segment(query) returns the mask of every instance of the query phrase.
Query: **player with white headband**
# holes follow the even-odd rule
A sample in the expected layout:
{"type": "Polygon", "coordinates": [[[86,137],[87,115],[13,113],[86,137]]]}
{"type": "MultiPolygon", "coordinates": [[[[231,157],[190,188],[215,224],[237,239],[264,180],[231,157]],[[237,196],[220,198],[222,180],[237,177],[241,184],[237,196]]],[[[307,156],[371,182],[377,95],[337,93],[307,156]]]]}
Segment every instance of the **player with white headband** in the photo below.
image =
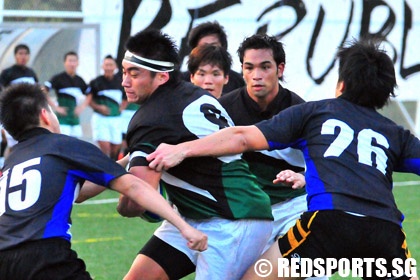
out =
{"type": "Polygon", "coordinates": [[[142,68],[155,72],[169,72],[174,71],[174,63],[170,62],[156,60],[144,58],[138,55],[136,55],[127,50],[124,57],[124,61],[128,62],[142,68]]]}
{"type": "MultiPolygon", "coordinates": [[[[161,172],[157,172],[149,168],[146,156],[154,151],[159,144],[164,143],[176,144],[203,137],[233,124],[229,116],[217,100],[205,90],[181,79],[178,69],[179,63],[177,48],[168,36],[156,30],[149,30],[138,33],[128,39],[126,46],[127,51],[122,62],[123,74],[123,82],[128,102],[134,102],[140,105],[140,109],[134,114],[127,131],[127,141],[130,152],[130,172],[145,180],[157,188],[163,186],[166,190],[168,197],[188,223],[208,235],[209,245],[206,251],[197,253],[189,249],[178,230],[165,221],[161,225],[139,253],[125,279],[180,279],[195,271],[197,279],[239,279],[249,266],[259,257],[272,231],[272,217],[269,197],[263,192],[246,164],[239,155],[218,158],[204,157],[185,161],[176,168],[161,172]]],[[[122,195],[117,209],[122,215],[132,217],[145,216],[144,210],[122,195]]]]}

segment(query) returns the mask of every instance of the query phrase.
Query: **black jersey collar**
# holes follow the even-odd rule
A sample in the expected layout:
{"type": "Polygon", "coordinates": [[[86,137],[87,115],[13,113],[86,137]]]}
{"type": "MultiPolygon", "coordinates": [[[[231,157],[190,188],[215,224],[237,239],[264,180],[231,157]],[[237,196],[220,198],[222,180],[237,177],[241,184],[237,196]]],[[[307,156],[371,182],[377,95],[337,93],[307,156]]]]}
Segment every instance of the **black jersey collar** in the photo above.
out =
{"type": "Polygon", "coordinates": [[[253,108],[251,109],[263,119],[268,119],[270,118],[279,112],[280,103],[281,105],[283,101],[283,99],[287,96],[283,96],[288,93],[285,92],[283,87],[279,85],[279,89],[278,93],[275,97],[270,103],[264,111],[262,111],[258,104],[250,97],[245,86],[241,92],[241,93],[244,97],[244,101],[246,102],[248,107],[253,108]]]}
{"type": "Polygon", "coordinates": [[[19,135],[18,139],[15,139],[19,142],[21,142],[29,139],[35,136],[41,135],[44,134],[51,134],[52,132],[47,129],[40,127],[35,127],[37,128],[30,129],[26,131],[19,135]]]}

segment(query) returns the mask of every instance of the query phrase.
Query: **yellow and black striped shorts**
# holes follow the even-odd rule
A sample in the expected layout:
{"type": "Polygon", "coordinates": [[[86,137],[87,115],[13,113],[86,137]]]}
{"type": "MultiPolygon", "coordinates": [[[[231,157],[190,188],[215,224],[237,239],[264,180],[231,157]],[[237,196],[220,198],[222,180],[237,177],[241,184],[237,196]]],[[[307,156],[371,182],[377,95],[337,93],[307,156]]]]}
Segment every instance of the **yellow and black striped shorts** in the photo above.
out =
{"type": "Polygon", "coordinates": [[[357,258],[382,258],[387,260],[388,269],[392,269],[391,264],[393,259],[398,258],[404,260],[411,257],[410,253],[407,247],[405,234],[400,226],[388,221],[376,218],[351,214],[343,211],[335,210],[325,210],[313,212],[305,212],[292,228],[283,236],[278,241],[279,248],[283,257],[290,259],[295,258],[311,258],[309,259],[321,258],[325,259],[330,258],[339,259],[344,258],[348,259],[357,258]]]}

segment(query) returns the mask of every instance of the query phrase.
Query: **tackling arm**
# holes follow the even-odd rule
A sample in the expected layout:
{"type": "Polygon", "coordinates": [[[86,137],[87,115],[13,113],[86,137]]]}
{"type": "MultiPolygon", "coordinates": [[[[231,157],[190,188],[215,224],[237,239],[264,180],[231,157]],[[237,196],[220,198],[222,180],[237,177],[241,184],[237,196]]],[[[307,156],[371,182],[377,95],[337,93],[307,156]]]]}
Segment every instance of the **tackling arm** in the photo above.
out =
{"type": "MultiPolygon", "coordinates": [[[[117,210],[119,214],[125,217],[137,217],[145,211],[146,209],[126,196],[121,193],[117,207],[117,210]]],[[[137,166],[130,168],[130,173],[139,178],[145,178],[145,180],[153,189],[153,186],[156,190],[161,176],[160,173],[153,170],[146,166],[137,166]]],[[[157,195],[159,193],[156,191],[157,195]]]]}
{"type": "Polygon", "coordinates": [[[187,244],[189,248],[201,251],[207,249],[207,236],[201,232],[192,227],[182,219],[162,196],[148,184],[144,181],[131,174],[126,174],[117,178],[111,182],[111,188],[119,192],[147,210],[157,214],[178,228],[182,235],[188,242],[187,244]]]}
{"type": "Polygon", "coordinates": [[[249,126],[238,126],[225,128],[212,134],[200,139],[183,143],[176,145],[161,144],[156,151],[145,158],[150,162],[149,167],[159,171],[168,169],[180,163],[186,158],[190,157],[211,156],[217,156],[237,154],[247,151],[264,150],[269,148],[267,141],[261,131],[256,126],[253,125],[249,126]]]}

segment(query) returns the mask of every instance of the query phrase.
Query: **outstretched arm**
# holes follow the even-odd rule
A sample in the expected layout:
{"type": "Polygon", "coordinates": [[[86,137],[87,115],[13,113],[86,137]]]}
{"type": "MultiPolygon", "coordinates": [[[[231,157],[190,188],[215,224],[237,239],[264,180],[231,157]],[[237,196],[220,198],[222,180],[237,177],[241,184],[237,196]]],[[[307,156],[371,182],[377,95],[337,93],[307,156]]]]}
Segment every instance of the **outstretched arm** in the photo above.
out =
{"type": "Polygon", "coordinates": [[[157,149],[146,158],[150,163],[149,167],[158,171],[166,170],[180,163],[186,158],[190,157],[211,156],[217,156],[239,154],[245,151],[254,150],[264,150],[269,148],[266,140],[263,134],[257,127],[252,125],[253,126],[238,126],[225,128],[212,134],[200,139],[183,143],[176,145],[161,144],[157,149]]]}
{"type": "MultiPolygon", "coordinates": [[[[136,203],[128,197],[122,194],[119,196],[119,201],[117,206],[117,210],[119,214],[125,217],[139,217],[139,215],[145,212],[145,209],[140,205],[136,203]]],[[[144,180],[153,187],[157,189],[162,174],[151,169],[147,166],[135,166],[130,169],[130,173],[134,175],[138,178],[140,178],[144,180]]]]}
{"type": "MultiPolygon", "coordinates": [[[[98,195],[103,192],[106,188],[89,181],[85,181],[85,182],[82,187],[76,200],[74,201],[77,203],[81,203],[88,199],[89,199],[98,195]]],[[[117,161],[117,163],[121,165],[122,167],[126,168],[127,165],[129,160],[129,155],[126,155],[125,157],[117,161]]]]}
{"type": "Polygon", "coordinates": [[[111,188],[126,196],[141,206],[165,219],[179,229],[183,237],[187,240],[187,244],[189,248],[200,251],[203,251],[207,249],[207,236],[201,232],[192,227],[181,218],[169,204],[151,185],[131,174],[126,174],[115,179],[111,183],[111,188]]]}
{"type": "Polygon", "coordinates": [[[81,189],[77,198],[75,201],[77,203],[81,203],[87,200],[98,195],[103,192],[106,188],[89,181],[86,181],[81,188],[81,189]]]}

